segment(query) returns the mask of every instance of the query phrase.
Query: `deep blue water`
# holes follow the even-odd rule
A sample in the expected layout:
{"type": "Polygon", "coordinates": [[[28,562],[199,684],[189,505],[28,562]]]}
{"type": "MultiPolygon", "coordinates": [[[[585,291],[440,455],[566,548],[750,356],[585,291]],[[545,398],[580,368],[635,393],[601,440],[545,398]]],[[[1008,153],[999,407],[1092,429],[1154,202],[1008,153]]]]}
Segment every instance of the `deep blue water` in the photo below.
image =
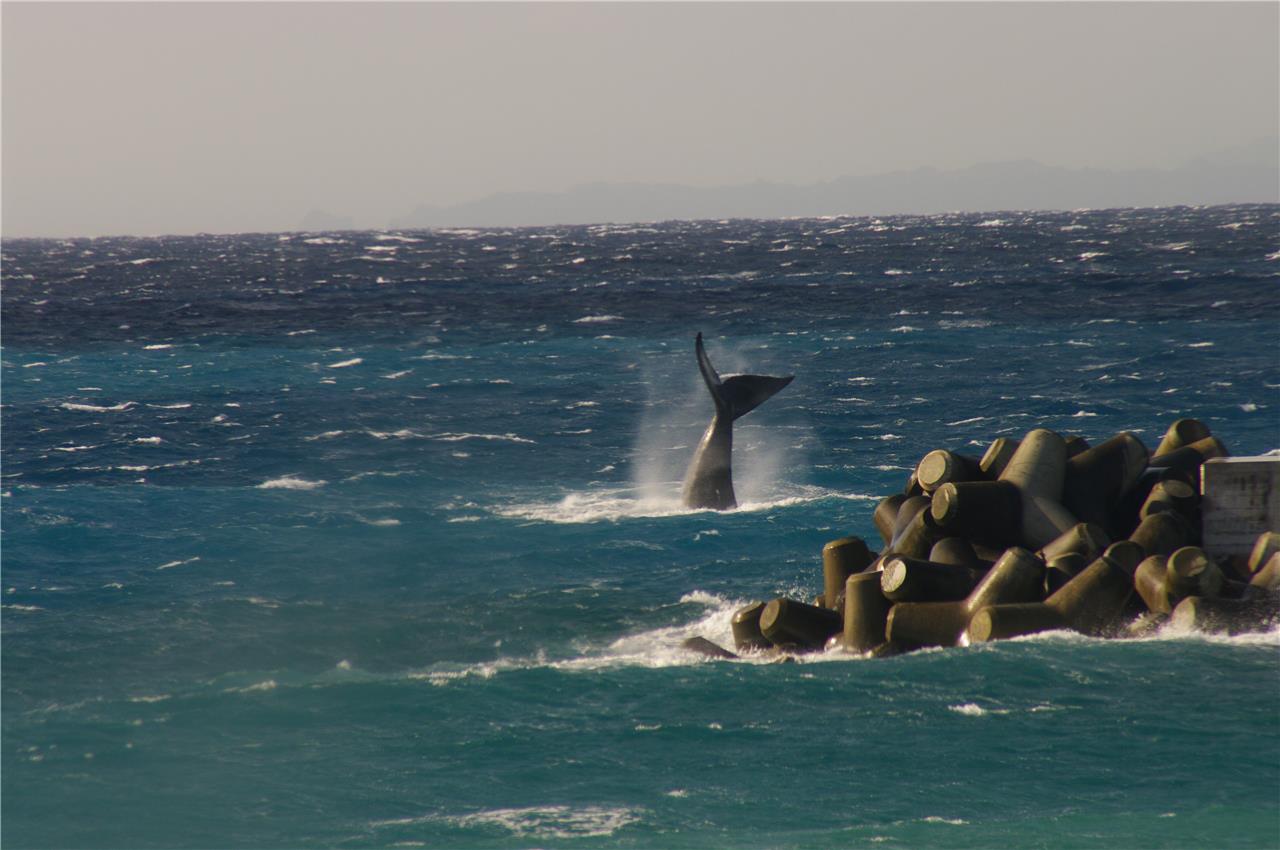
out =
{"type": "Polygon", "coordinates": [[[1152,448],[1174,418],[1199,417],[1239,456],[1280,449],[1280,207],[1254,207],[696,223],[505,230],[131,238],[3,242],[3,843],[5,847],[1168,847],[1280,847],[1280,633],[1229,638],[1165,634],[1143,641],[1102,641],[1062,635],[876,660],[824,656],[789,665],[703,661],[676,648],[693,633],[729,644],[728,615],[747,600],[820,592],[820,546],[847,533],[877,541],[870,512],[931,448],[979,451],[995,437],[1046,427],[1096,441],[1132,429],[1152,448]],[[741,509],[723,514],[679,508],[679,478],[712,409],[692,357],[699,330],[718,369],[798,376],[783,392],[737,424],[735,474],[741,509]]]}

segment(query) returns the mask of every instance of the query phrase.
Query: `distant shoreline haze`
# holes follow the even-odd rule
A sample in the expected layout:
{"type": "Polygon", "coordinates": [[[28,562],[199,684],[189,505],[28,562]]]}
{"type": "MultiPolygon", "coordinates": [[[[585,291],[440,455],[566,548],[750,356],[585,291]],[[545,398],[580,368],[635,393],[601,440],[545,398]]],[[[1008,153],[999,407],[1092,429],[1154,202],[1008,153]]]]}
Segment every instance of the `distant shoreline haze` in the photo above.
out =
{"type": "MultiPolygon", "coordinates": [[[[450,206],[425,203],[389,221],[391,228],[500,227],[689,219],[806,217],[810,216],[924,214],[1013,210],[1142,207],[1244,203],[1280,203],[1280,140],[1271,137],[1248,146],[1192,160],[1180,168],[1118,170],[1065,168],[1024,160],[980,164],[957,170],[940,170],[930,167],[802,185],[760,181],[721,187],[700,187],[655,183],[588,183],[560,192],[508,192],[450,206]]],[[[315,210],[298,224],[302,230],[352,229],[362,223],[338,214],[315,210]]]]}

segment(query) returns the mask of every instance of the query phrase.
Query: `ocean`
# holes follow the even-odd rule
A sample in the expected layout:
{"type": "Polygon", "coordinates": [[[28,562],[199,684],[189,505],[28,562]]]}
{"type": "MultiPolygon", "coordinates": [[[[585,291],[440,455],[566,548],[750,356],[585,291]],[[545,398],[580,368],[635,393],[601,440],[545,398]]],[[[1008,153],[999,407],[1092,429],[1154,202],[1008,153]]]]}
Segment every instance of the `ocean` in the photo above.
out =
{"type": "Polygon", "coordinates": [[[1280,848],[1280,631],[1231,637],[1162,632],[1140,640],[1099,640],[1066,633],[877,660],[823,653],[789,664],[708,660],[678,647],[694,634],[731,646],[729,616],[749,601],[820,593],[822,544],[851,533],[879,546],[871,512],[932,448],[978,453],[993,439],[1044,427],[1097,442],[1129,429],[1152,448],[1175,418],[1201,418],[1236,456],[1280,450],[1280,206],[1220,207],[448,230],[3,241],[2,843],[6,848],[531,847],[650,848],[1280,848]],[[718,370],[796,376],[792,384],[736,425],[736,511],[682,509],[679,480],[713,408],[693,358],[699,331],[718,370]]]}

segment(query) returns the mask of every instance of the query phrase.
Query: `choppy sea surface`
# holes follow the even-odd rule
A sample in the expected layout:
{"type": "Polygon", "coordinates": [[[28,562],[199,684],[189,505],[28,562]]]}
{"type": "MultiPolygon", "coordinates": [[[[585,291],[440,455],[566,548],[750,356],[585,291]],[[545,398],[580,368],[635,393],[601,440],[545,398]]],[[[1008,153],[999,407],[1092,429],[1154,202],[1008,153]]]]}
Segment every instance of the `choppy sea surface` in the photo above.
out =
{"type": "Polygon", "coordinates": [[[731,646],[728,616],[747,601],[820,592],[820,546],[847,533],[877,541],[871,510],[934,447],[978,453],[993,438],[1045,427],[1098,440],[1131,429],[1152,448],[1174,418],[1199,417],[1239,456],[1280,449],[1280,207],[1233,207],[535,228],[3,242],[2,840],[5,847],[1270,848],[1280,846],[1280,633],[1224,637],[1164,632],[1145,640],[1103,641],[1064,634],[876,660],[822,654],[794,664],[709,661],[678,648],[695,633],[731,646]],[[725,513],[682,509],[678,481],[713,407],[694,366],[693,335],[701,331],[719,371],[797,375],[791,386],[737,424],[735,462],[740,509],[725,513]]]}

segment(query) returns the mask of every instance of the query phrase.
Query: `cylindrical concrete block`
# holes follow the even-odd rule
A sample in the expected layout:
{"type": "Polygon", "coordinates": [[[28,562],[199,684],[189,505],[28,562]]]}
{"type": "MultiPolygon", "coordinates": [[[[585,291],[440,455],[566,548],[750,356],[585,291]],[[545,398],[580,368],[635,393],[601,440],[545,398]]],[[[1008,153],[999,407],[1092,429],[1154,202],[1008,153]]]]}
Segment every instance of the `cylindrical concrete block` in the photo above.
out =
{"type": "Polygon", "coordinates": [[[1066,628],[1067,624],[1056,609],[1042,602],[986,606],[976,611],[970,621],[966,630],[966,637],[969,644],[1005,639],[1052,630],[1066,628]]]}
{"type": "Polygon", "coordinates": [[[1248,584],[1249,587],[1270,591],[1280,590],[1280,552],[1274,552],[1264,565],[1253,575],[1248,584]]]}
{"type": "Polygon", "coordinates": [[[1064,435],[1064,441],[1066,448],[1068,460],[1090,449],[1090,444],[1086,439],[1078,435],[1064,435]]]}
{"type": "Polygon", "coordinates": [[[1045,429],[1036,429],[1026,435],[1009,461],[1000,477],[1001,481],[1008,481],[1018,486],[1025,496],[1036,496],[1056,501],[1061,500],[1066,467],[1066,443],[1059,434],[1045,429]]]}
{"type": "MultiPolygon", "coordinates": [[[[1063,621],[1072,628],[1087,634],[1101,634],[1117,622],[1134,590],[1133,573],[1138,564],[1135,560],[1131,566],[1123,566],[1105,552],[1082,572],[1044,601],[1047,606],[1057,611],[1063,621]]],[[[1128,560],[1129,551],[1121,547],[1116,553],[1128,560]]]]}
{"type": "Polygon", "coordinates": [[[1181,601],[1173,610],[1170,619],[1172,628],[1185,630],[1194,629],[1205,632],[1225,632],[1229,634],[1237,634],[1256,631],[1265,631],[1274,626],[1280,617],[1280,594],[1266,593],[1249,599],[1237,600],[1220,598],[1214,599],[1191,596],[1181,601]]]}
{"type": "Polygon", "coordinates": [[[1033,550],[1041,549],[1066,532],[1080,521],[1058,502],[1045,497],[1029,495],[1024,492],[1022,496],[1021,531],[1023,544],[1033,550]]]}
{"type": "Polygon", "coordinates": [[[1154,452],[1153,456],[1163,455],[1190,444],[1211,436],[1210,428],[1201,421],[1189,418],[1183,418],[1172,423],[1154,452]]]}
{"type": "Polygon", "coordinates": [[[1201,548],[1188,546],[1177,550],[1168,556],[1166,564],[1166,581],[1172,594],[1180,599],[1188,596],[1217,597],[1221,592],[1225,578],[1222,572],[1201,548]]]}
{"type": "Polygon", "coordinates": [[[997,480],[1003,472],[1009,461],[1015,453],[1019,445],[1019,440],[1002,437],[993,441],[979,462],[980,468],[984,475],[991,480],[997,480]]]}
{"type": "Polygon", "coordinates": [[[983,476],[979,459],[940,449],[927,453],[917,466],[915,472],[917,480],[926,493],[931,493],[944,484],[954,482],[980,480],[983,476]]]}
{"type": "Polygon", "coordinates": [[[740,651],[764,650],[772,646],[762,633],[760,627],[760,617],[765,607],[765,602],[755,602],[737,611],[732,617],[731,624],[735,647],[740,651]]]}
{"type": "Polygon", "coordinates": [[[914,558],[925,559],[934,544],[947,535],[934,521],[929,509],[919,511],[890,545],[890,552],[914,558]]]}
{"type": "Polygon", "coordinates": [[[840,631],[843,625],[842,619],[831,610],[784,598],[777,598],[768,603],[760,615],[759,623],[762,634],[775,646],[795,648],[801,650],[818,650],[823,648],[829,638],[840,631]]]}
{"type": "Polygon", "coordinates": [[[893,532],[884,551],[887,552],[891,551],[895,541],[904,534],[912,522],[921,512],[929,510],[932,498],[922,495],[907,497],[900,506],[894,518],[893,532]]]}
{"type": "Polygon", "coordinates": [[[917,478],[914,469],[910,474],[902,493],[908,497],[925,495],[924,490],[917,478]]]}
{"type": "Polygon", "coordinates": [[[873,521],[886,547],[893,540],[895,525],[900,509],[907,498],[904,494],[893,494],[879,502],[873,514],[873,521]]]}
{"type": "Polygon", "coordinates": [[[1038,552],[1039,556],[1047,562],[1067,553],[1080,553],[1089,562],[1096,558],[1111,542],[1104,531],[1096,525],[1085,523],[1078,523],[1047,544],[1038,552]]]}
{"type": "Polygon", "coordinates": [[[1081,520],[1106,528],[1112,511],[1118,506],[1122,497],[1134,484],[1147,466],[1148,450],[1132,432],[1123,432],[1074,457],[1067,463],[1062,500],[1065,507],[1081,520]]]}
{"type": "Polygon", "coordinates": [[[1017,486],[1009,482],[987,481],[945,483],[933,494],[930,510],[935,523],[948,533],[964,537],[969,540],[1003,547],[1017,542],[1021,539],[1022,495],[1017,486]]]}
{"type": "Polygon", "coordinates": [[[1092,562],[1096,556],[1088,557],[1079,552],[1066,552],[1051,559],[1046,562],[1044,589],[1044,597],[1050,596],[1081,572],[1092,562]]]}
{"type": "Polygon", "coordinates": [[[1186,473],[1192,477],[1194,487],[1198,490],[1200,485],[1200,469],[1204,462],[1215,457],[1228,457],[1229,453],[1225,446],[1217,437],[1210,436],[1150,459],[1149,464],[1153,468],[1172,469],[1186,473]]]}
{"type": "Polygon", "coordinates": [[[979,559],[972,545],[965,539],[953,536],[944,538],[936,543],[931,549],[927,559],[932,562],[966,568],[983,573],[992,565],[979,559]]]}
{"type": "Polygon", "coordinates": [[[1161,555],[1154,555],[1143,560],[1135,571],[1134,578],[1135,589],[1150,612],[1168,614],[1174,605],[1167,582],[1166,557],[1161,555]]]}
{"type": "Polygon", "coordinates": [[[1162,554],[1167,555],[1191,543],[1193,530],[1189,522],[1176,512],[1167,511],[1147,515],[1130,536],[1129,540],[1141,546],[1146,555],[1162,554]]]}
{"type": "Polygon", "coordinates": [[[874,556],[860,537],[851,536],[827,542],[822,551],[823,573],[824,578],[823,593],[825,606],[835,610],[837,600],[843,593],[846,580],[850,575],[861,572],[874,560],[874,556]]]}
{"type": "Polygon", "coordinates": [[[909,557],[896,556],[886,560],[881,577],[881,589],[885,596],[894,602],[913,601],[925,602],[953,601],[964,599],[974,588],[978,580],[974,571],[966,568],[934,563],[909,557]]]}
{"type": "Polygon", "coordinates": [[[1273,531],[1267,531],[1259,535],[1247,561],[1248,572],[1253,575],[1260,571],[1273,556],[1280,551],[1280,533],[1273,531]]]}
{"type": "Polygon", "coordinates": [[[1144,519],[1151,514],[1167,510],[1173,510],[1190,520],[1195,517],[1200,498],[1188,483],[1176,479],[1156,482],[1139,510],[1139,518],[1144,519]]]}
{"type": "Polygon", "coordinates": [[[1140,545],[1132,541],[1122,540],[1111,544],[1101,553],[1108,558],[1111,562],[1125,571],[1128,575],[1132,576],[1140,562],[1146,557],[1146,553],[1140,545]]]}
{"type": "Polygon", "coordinates": [[[964,600],[953,602],[899,602],[890,609],[885,634],[890,641],[915,646],[951,646],[958,643],[974,611],[989,605],[1030,601],[1038,598],[1044,564],[1024,549],[1011,548],[991,569],[964,600]]]}
{"type": "Polygon", "coordinates": [[[881,577],[879,573],[859,573],[851,576],[846,580],[842,644],[848,650],[854,652],[867,652],[885,641],[886,618],[891,604],[883,595],[880,583],[881,577]]]}

